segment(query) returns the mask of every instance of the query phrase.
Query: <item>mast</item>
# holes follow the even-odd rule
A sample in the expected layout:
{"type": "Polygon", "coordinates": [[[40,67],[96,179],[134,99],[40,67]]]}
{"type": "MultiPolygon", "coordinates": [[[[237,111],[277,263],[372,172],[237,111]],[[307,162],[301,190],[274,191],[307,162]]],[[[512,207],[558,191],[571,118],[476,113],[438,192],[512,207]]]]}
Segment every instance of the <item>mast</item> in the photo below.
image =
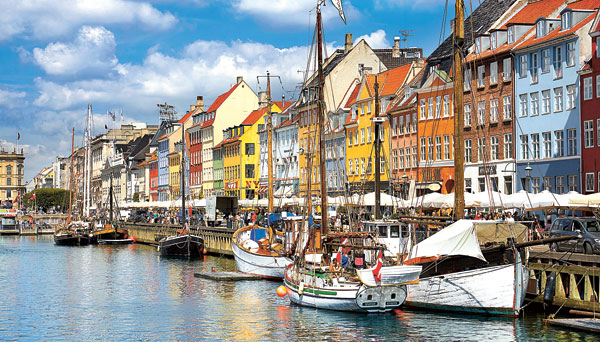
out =
{"type": "Polygon", "coordinates": [[[113,178],[112,169],[110,175],[110,180],[109,199],[109,221],[112,226],[113,224],[113,178]]]}
{"type": "Polygon", "coordinates": [[[68,217],[67,224],[71,222],[72,199],[72,188],[73,164],[74,144],[74,132],[75,128],[73,126],[72,133],[72,141],[71,158],[70,163],[69,184],[69,204],[68,217]]]}
{"type": "Polygon", "coordinates": [[[461,55],[464,43],[464,23],[463,0],[456,0],[456,5],[455,9],[456,13],[454,36],[454,68],[455,72],[454,79],[454,109],[455,115],[454,130],[455,134],[454,145],[454,162],[455,184],[454,189],[455,193],[454,210],[454,215],[455,219],[462,219],[464,215],[464,147],[463,132],[464,118],[463,97],[464,87],[462,61],[461,55]]]}
{"type": "Polygon", "coordinates": [[[318,81],[318,90],[317,113],[319,140],[319,168],[321,204],[322,230],[322,235],[326,235],[328,231],[328,216],[327,195],[326,172],[326,156],[324,130],[325,125],[324,106],[324,96],[323,92],[324,84],[323,70],[322,63],[323,59],[322,40],[322,29],[321,6],[319,3],[317,6],[317,45],[318,81]]]}
{"type": "Polygon", "coordinates": [[[92,104],[88,104],[88,109],[86,127],[84,139],[85,148],[84,167],[84,203],[83,212],[85,217],[89,216],[90,209],[90,199],[91,195],[90,191],[91,181],[91,145],[90,147],[91,139],[92,111],[92,104]]]}
{"type": "Polygon", "coordinates": [[[374,141],[375,145],[374,147],[375,151],[374,166],[375,173],[374,177],[375,181],[374,189],[375,193],[375,205],[374,212],[376,221],[381,218],[380,199],[381,186],[380,185],[380,163],[381,145],[379,133],[380,133],[379,114],[379,90],[378,77],[376,74],[375,76],[374,90],[375,94],[375,116],[373,120],[375,132],[374,133],[374,141]]]}
{"type": "Polygon", "coordinates": [[[185,155],[185,133],[183,123],[181,127],[182,131],[181,152],[181,163],[180,167],[181,181],[180,190],[182,202],[181,213],[182,211],[182,228],[186,227],[185,226],[186,215],[185,212],[185,185],[184,181],[185,175],[184,163],[185,155]]]}
{"type": "Polygon", "coordinates": [[[273,204],[274,200],[273,198],[274,194],[273,177],[273,153],[272,130],[272,112],[270,81],[270,74],[267,70],[267,107],[268,105],[267,114],[267,139],[268,161],[268,212],[269,214],[273,213],[273,204]]]}

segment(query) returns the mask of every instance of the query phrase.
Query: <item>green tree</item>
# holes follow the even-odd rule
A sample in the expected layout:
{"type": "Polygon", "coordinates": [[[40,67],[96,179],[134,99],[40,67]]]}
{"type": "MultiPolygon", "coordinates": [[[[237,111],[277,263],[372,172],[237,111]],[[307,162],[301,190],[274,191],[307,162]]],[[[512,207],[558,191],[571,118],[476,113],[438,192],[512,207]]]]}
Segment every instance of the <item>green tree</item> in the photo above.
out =
{"type": "Polygon", "coordinates": [[[29,206],[33,208],[35,203],[37,208],[46,211],[53,207],[57,209],[60,207],[60,210],[63,211],[68,210],[69,202],[69,191],[63,189],[43,188],[34,190],[36,195],[35,201],[32,197],[34,192],[29,192],[24,195],[24,199],[29,206]]]}

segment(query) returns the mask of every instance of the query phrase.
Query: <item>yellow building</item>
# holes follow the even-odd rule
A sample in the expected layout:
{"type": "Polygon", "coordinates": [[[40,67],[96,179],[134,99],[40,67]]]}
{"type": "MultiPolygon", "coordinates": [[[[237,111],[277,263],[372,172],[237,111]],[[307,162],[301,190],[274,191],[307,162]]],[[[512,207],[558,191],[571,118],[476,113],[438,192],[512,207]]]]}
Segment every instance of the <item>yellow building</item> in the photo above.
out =
{"type": "Polygon", "coordinates": [[[167,155],[169,166],[169,176],[170,200],[175,200],[179,198],[181,193],[180,192],[181,177],[180,179],[181,151],[173,151],[167,155]]]}
{"type": "Polygon", "coordinates": [[[11,153],[2,150],[0,153],[0,201],[12,201],[16,199],[20,193],[25,193],[25,187],[23,181],[24,172],[23,165],[25,157],[24,157],[22,149],[20,154],[15,151],[11,153]]]}

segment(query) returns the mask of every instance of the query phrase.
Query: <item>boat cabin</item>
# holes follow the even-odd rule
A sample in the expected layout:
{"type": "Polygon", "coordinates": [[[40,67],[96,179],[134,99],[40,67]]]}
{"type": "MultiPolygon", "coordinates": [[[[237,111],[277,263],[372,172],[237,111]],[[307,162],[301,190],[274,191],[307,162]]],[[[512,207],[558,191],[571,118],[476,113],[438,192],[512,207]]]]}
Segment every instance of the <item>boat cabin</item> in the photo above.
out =
{"type": "Polygon", "coordinates": [[[387,220],[383,221],[363,221],[361,231],[376,232],[379,241],[386,245],[387,249],[386,254],[388,256],[396,256],[407,253],[411,245],[410,228],[408,224],[396,221],[387,220]]]}

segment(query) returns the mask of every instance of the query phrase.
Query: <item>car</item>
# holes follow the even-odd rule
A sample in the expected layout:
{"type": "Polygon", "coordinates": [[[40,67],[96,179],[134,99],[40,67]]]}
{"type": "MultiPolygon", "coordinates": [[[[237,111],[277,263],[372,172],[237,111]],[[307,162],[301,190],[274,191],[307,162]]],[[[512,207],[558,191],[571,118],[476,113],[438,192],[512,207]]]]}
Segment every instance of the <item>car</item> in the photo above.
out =
{"type": "Polygon", "coordinates": [[[594,217],[563,217],[555,219],[550,230],[550,237],[575,236],[581,235],[582,237],[564,241],[551,243],[550,248],[553,251],[563,251],[582,252],[586,254],[600,254],[600,222],[594,217]]]}

